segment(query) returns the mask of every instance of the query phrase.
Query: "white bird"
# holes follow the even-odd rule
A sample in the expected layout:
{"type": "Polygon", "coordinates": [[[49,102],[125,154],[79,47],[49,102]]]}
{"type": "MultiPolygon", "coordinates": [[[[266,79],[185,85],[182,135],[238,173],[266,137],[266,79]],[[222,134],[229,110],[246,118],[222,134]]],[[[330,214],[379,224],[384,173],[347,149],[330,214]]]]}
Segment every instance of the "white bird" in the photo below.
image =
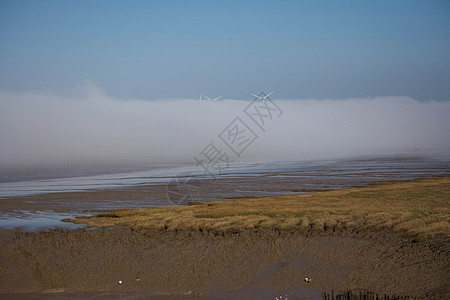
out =
{"type": "Polygon", "coordinates": [[[264,102],[265,102],[265,99],[269,97],[273,92],[273,91],[263,97],[258,96],[258,95],[253,94],[251,95],[260,99],[264,102]]]}

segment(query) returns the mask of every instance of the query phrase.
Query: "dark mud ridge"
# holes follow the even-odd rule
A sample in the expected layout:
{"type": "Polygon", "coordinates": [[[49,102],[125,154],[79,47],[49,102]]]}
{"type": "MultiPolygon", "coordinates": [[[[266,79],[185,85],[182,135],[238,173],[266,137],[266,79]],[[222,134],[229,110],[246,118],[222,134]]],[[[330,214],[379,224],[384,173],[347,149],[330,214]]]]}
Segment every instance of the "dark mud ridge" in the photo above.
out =
{"type": "Polygon", "coordinates": [[[53,230],[45,232],[29,233],[14,231],[2,231],[0,235],[0,298],[10,297],[17,298],[34,293],[82,293],[107,293],[152,295],[226,299],[274,299],[282,295],[288,295],[289,299],[320,299],[323,292],[334,290],[372,291],[381,294],[409,295],[418,299],[449,299],[450,270],[448,244],[441,241],[416,242],[391,235],[374,234],[306,237],[298,233],[273,231],[231,233],[215,236],[200,232],[174,232],[112,228],[89,230],[81,229],[69,231],[53,230]],[[313,280],[309,283],[304,281],[305,276],[313,280]]]}

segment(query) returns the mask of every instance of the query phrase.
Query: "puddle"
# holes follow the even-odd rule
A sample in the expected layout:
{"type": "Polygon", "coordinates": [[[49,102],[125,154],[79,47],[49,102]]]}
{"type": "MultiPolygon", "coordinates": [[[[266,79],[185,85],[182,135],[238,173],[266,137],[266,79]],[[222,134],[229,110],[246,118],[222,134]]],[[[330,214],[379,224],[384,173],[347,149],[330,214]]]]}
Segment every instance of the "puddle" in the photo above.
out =
{"type": "Polygon", "coordinates": [[[0,229],[14,229],[16,228],[26,232],[31,232],[39,230],[45,230],[57,228],[69,229],[73,229],[86,227],[86,224],[75,224],[61,221],[62,219],[73,218],[84,215],[92,215],[92,213],[86,214],[71,212],[56,212],[52,210],[37,211],[31,210],[13,210],[0,213],[0,229]]]}

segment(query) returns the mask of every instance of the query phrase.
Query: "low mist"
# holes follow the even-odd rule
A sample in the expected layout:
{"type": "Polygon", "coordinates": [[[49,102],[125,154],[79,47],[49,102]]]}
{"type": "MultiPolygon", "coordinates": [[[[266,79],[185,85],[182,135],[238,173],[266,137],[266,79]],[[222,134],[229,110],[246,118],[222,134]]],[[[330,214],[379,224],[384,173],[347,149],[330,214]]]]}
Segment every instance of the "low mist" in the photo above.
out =
{"type": "Polygon", "coordinates": [[[167,99],[155,101],[123,100],[110,97],[92,82],[86,82],[78,96],[64,96],[48,94],[0,93],[0,167],[55,166],[59,164],[82,164],[101,163],[105,164],[150,163],[195,163],[194,159],[210,142],[227,152],[231,160],[238,161],[324,158],[331,157],[414,152],[418,153],[431,151],[449,153],[450,145],[450,102],[421,102],[405,97],[385,97],[333,100],[277,100],[276,93],[270,97],[281,111],[266,119],[264,131],[243,111],[250,104],[252,97],[240,100],[225,100],[214,102],[196,99],[167,99]],[[259,137],[237,157],[218,136],[238,116],[259,137]]]}

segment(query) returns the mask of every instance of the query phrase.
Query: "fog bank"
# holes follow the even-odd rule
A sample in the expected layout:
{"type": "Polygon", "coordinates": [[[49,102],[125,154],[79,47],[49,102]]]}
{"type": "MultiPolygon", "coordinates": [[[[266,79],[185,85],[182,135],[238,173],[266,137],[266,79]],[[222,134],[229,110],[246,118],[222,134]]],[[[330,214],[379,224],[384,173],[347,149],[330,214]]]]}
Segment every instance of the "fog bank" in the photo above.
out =
{"type": "Polygon", "coordinates": [[[194,159],[211,141],[229,155],[232,160],[256,160],[260,159],[281,160],[285,158],[302,160],[319,156],[324,157],[386,153],[435,151],[449,153],[450,145],[450,102],[421,102],[405,97],[385,97],[333,100],[282,100],[273,95],[274,103],[282,110],[266,120],[264,131],[243,112],[252,99],[234,100],[225,100],[218,102],[200,101],[196,99],[167,99],[155,101],[133,100],[123,100],[110,97],[93,83],[87,82],[78,96],[64,96],[52,94],[0,93],[0,167],[23,167],[35,165],[80,164],[97,162],[106,163],[195,163],[194,159]],[[238,116],[258,137],[241,154],[240,159],[218,136],[238,116]]]}

